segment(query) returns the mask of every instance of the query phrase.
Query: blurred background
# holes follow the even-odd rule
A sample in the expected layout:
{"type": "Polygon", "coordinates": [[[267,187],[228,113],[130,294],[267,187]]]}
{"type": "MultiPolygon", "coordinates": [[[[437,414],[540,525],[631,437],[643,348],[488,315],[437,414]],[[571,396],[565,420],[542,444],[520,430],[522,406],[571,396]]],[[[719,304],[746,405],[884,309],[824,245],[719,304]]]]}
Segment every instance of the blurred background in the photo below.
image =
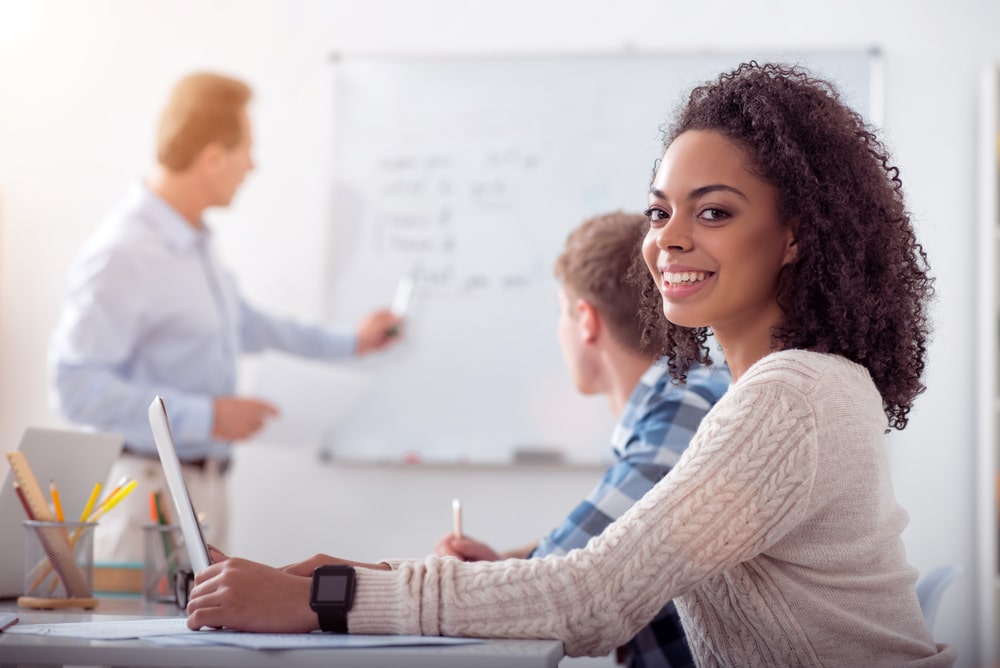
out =
{"type": "MultiPolygon", "coordinates": [[[[945,596],[935,632],[938,641],[958,646],[960,666],[993,665],[979,594],[997,584],[979,578],[980,541],[997,539],[978,530],[976,395],[976,253],[979,224],[977,156],[984,141],[994,148],[996,140],[977,131],[983,78],[1000,63],[1000,2],[985,0],[920,3],[874,0],[799,1],[515,0],[488,2],[413,0],[0,0],[0,449],[12,449],[28,425],[61,426],[46,404],[46,345],[58,317],[68,266],[86,238],[153,161],[153,129],[171,84],[193,69],[212,69],[237,76],[252,84],[257,168],[230,209],[211,212],[222,260],[235,273],[245,294],[261,307],[305,319],[325,319],[332,54],[532,54],[637,51],[704,52],[879,48],[884,68],[883,138],[896,158],[915,223],[938,283],[925,395],[916,402],[908,429],[886,438],[896,492],[912,518],[904,536],[910,562],[922,572],[942,563],[961,563],[966,573],[945,596]]],[[[315,450],[250,445],[239,449],[234,474],[234,553],[279,565],[320,551],[362,560],[424,555],[450,526],[450,500],[462,497],[467,533],[503,547],[526,544],[548,530],[593,486],[599,467],[319,466],[315,450]]]]}

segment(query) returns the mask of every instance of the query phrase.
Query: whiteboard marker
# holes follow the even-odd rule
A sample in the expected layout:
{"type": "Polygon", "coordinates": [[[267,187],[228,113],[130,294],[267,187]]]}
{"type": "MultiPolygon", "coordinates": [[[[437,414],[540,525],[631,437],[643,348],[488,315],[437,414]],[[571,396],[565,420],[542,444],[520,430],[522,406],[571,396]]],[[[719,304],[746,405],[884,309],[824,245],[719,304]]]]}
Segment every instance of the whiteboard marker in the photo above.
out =
{"type": "MultiPolygon", "coordinates": [[[[390,311],[399,318],[405,317],[413,290],[415,282],[415,278],[413,273],[403,275],[398,284],[390,307],[390,311]]],[[[399,326],[393,326],[387,332],[389,336],[397,336],[399,333],[399,326]]]]}
{"type": "Polygon", "coordinates": [[[397,286],[391,305],[390,310],[397,316],[403,318],[406,314],[411,296],[414,288],[415,280],[414,274],[410,273],[402,276],[397,286]]]}

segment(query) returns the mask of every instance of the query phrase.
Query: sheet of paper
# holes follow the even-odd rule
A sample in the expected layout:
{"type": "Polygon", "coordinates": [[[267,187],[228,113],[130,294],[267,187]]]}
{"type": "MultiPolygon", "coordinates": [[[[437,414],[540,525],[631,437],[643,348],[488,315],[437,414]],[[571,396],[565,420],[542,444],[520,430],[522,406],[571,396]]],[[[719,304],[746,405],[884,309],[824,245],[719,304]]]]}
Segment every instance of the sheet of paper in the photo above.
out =
{"type": "Polygon", "coordinates": [[[14,613],[0,613],[0,632],[15,624],[18,622],[18,616],[14,613]]]}
{"type": "Polygon", "coordinates": [[[246,394],[263,398],[275,404],[281,412],[279,416],[270,420],[261,432],[253,438],[254,442],[284,445],[319,445],[333,426],[353,409],[364,397],[373,380],[368,373],[321,361],[304,359],[278,353],[268,353],[261,356],[253,367],[248,369],[246,394]]]}
{"type": "Polygon", "coordinates": [[[18,624],[6,629],[3,633],[14,634],[43,635],[57,637],[68,637],[101,640],[114,640],[144,638],[161,635],[196,634],[186,627],[186,617],[168,617],[166,618],[133,618],[102,621],[37,624],[18,624]]]}
{"type": "Polygon", "coordinates": [[[101,640],[141,639],[148,643],[164,646],[220,645],[235,646],[252,649],[362,648],[373,647],[476,644],[484,641],[479,639],[402,635],[345,635],[321,633],[272,634],[209,630],[193,631],[186,627],[186,617],[164,618],[132,618],[101,621],[14,625],[3,632],[7,633],[101,640]]]}
{"type": "Polygon", "coordinates": [[[346,635],[322,633],[288,634],[246,633],[223,631],[205,631],[191,634],[145,637],[144,642],[161,646],[224,645],[260,650],[326,648],[360,648],[406,646],[454,645],[475,644],[483,642],[479,639],[424,636],[370,635],[346,635]]]}

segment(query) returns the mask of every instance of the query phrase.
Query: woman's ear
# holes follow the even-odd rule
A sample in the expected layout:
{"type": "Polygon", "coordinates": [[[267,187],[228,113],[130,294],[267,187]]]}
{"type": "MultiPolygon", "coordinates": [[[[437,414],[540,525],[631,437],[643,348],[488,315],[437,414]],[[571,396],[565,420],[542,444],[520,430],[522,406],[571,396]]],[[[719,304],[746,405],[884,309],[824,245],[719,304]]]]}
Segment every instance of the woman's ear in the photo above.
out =
{"type": "Polygon", "coordinates": [[[783,265],[787,265],[792,263],[797,259],[798,251],[797,239],[799,227],[799,219],[795,218],[786,225],[786,248],[783,259],[783,265]]]}

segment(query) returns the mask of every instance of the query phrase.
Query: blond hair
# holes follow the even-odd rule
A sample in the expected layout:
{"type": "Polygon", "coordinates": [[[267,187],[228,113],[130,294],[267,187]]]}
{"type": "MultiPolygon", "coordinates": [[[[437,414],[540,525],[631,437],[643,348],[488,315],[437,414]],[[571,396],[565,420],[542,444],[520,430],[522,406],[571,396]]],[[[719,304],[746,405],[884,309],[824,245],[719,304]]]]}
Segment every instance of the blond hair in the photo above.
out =
{"type": "Polygon", "coordinates": [[[594,306],[604,319],[616,341],[635,351],[644,353],[646,347],[641,343],[643,326],[639,318],[640,289],[627,278],[630,267],[641,253],[641,244],[648,226],[646,216],[618,211],[587,220],[569,234],[563,251],[555,262],[554,272],[570,298],[582,298],[594,306]]]}
{"type": "Polygon", "coordinates": [[[242,138],[240,118],[253,93],[248,85],[239,80],[212,73],[203,72],[189,75],[182,79],[174,86],[167,104],[161,116],[157,137],[157,160],[163,167],[178,172],[187,170],[204,147],[216,141],[229,148],[236,146],[242,138]]]}

